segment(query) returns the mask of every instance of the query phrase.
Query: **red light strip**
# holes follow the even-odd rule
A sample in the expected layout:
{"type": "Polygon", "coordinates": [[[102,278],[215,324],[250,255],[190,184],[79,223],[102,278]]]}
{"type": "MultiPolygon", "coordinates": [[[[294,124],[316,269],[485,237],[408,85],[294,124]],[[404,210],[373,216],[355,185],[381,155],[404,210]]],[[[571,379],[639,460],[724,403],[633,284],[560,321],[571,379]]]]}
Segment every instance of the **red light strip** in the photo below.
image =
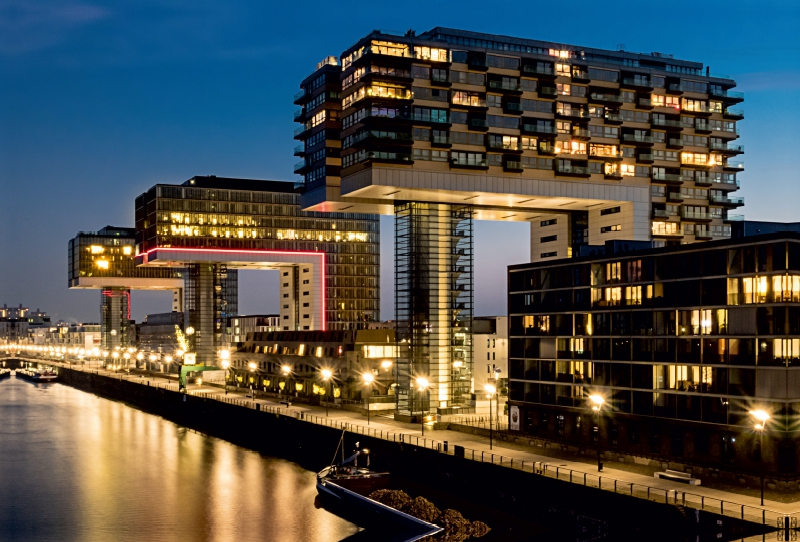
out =
{"type": "Polygon", "coordinates": [[[157,247],[149,250],[144,253],[149,258],[149,254],[155,251],[162,250],[167,251],[190,252],[217,253],[267,254],[282,255],[288,255],[293,256],[297,255],[312,256],[319,256],[321,259],[322,303],[321,313],[322,331],[326,331],[327,325],[325,316],[326,308],[326,293],[327,289],[326,280],[326,254],[322,252],[296,251],[250,250],[222,249],[190,248],[188,247],[157,247]]]}

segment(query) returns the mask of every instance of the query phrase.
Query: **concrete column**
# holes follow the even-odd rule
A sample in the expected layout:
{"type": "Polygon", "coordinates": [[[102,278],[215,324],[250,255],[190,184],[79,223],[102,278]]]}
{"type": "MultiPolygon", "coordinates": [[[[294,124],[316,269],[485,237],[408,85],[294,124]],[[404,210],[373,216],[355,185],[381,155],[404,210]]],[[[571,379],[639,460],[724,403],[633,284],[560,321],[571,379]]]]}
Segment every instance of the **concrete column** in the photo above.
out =
{"type": "Polygon", "coordinates": [[[130,299],[130,290],[123,288],[102,288],[101,293],[101,347],[105,350],[113,351],[115,347],[127,347],[129,343],[130,299]]]}

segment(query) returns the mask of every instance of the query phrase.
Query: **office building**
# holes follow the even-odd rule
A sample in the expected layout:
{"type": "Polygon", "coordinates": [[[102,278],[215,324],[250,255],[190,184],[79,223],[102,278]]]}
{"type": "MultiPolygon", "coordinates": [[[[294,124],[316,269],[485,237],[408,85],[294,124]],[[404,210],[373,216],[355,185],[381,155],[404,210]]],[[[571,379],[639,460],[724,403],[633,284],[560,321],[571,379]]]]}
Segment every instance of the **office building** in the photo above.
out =
{"type": "Polygon", "coordinates": [[[377,216],[369,214],[304,212],[299,208],[299,196],[293,183],[216,177],[192,177],[181,185],[156,185],[136,199],[136,262],[144,268],[185,268],[185,327],[194,331],[188,338],[199,363],[215,364],[218,349],[227,343],[223,338],[231,318],[238,316],[238,269],[271,269],[280,271],[280,327],[284,330],[356,330],[379,318],[379,222],[377,216]]]}
{"type": "Polygon", "coordinates": [[[772,476],[796,477],[798,472],[797,436],[800,399],[800,234],[783,232],[714,242],[639,250],[623,250],[625,243],[607,243],[605,250],[591,256],[510,266],[509,271],[509,400],[512,430],[590,450],[597,445],[611,454],[689,463],[700,469],[729,469],[756,475],[762,464],[772,476]],[[597,393],[605,399],[598,430],[586,398],[597,393]],[[771,418],[763,426],[763,449],[752,411],[765,410],[771,418]]]}
{"type": "Polygon", "coordinates": [[[742,146],[735,143],[743,113],[734,107],[744,99],[729,77],[713,75],[702,63],[676,59],[670,54],[617,51],[440,28],[422,33],[398,35],[375,30],[335,57],[326,57],[302,83],[294,101],[298,105],[295,155],[303,157],[294,170],[303,176],[302,208],[312,210],[391,214],[395,215],[398,414],[414,417],[414,404],[449,414],[464,404],[473,380],[472,324],[474,296],[472,226],[474,220],[522,221],[531,224],[531,259],[538,262],[574,256],[582,247],[620,238],[666,245],[730,237],[730,212],[744,202],[730,194],[739,188],[742,146]],[[432,384],[428,390],[419,390],[415,382],[421,374],[432,384]]]}

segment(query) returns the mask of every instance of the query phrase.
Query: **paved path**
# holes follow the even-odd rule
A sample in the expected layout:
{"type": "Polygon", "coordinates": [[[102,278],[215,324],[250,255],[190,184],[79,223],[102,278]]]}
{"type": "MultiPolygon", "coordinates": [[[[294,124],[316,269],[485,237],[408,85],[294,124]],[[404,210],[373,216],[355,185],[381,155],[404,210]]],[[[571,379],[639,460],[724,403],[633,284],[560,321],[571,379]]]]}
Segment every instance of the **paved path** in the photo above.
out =
{"type": "MultiPolygon", "coordinates": [[[[402,433],[404,441],[414,443],[416,438],[421,445],[436,449],[445,441],[449,442],[448,453],[452,454],[454,445],[465,447],[467,459],[482,460],[548,476],[604,489],[673,504],[680,504],[723,513],[730,516],[742,516],[753,521],[764,521],[774,526],[778,517],[785,515],[800,516],[800,502],[788,503],[765,500],[765,507],[760,506],[759,498],[702,486],[694,486],[612,468],[606,466],[599,476],[593,456],[585,461],[561,459],[545,455],[546,450],[538,448],[533,452],[519,449],[529,446],[495,441],[490,450],[488,438],[450,430],[425,429],[423,437],[420,424],[402,423],[383,415],[373,413],[368,424],[366,415],[331,407],[327,416],[325,407],[293,402],[289,409],[276,398],[258,396],[255,401],[263,408],[276,408],[288,415],[301,416],[316,423],[339,424],[350,424],[350,430],[359,433],[378,433],[374,436],[390,434],[389,439],[397,439],[402,433]]],[[[178,392],[177,377],[151,373],[143,374],[129,374],[70,366],[71,369],[85,370],[144,384],[146,381],[178,392]]],[[[229,387],[227,395],[221,387],[204,384],[199,386],[190,384],[187,393],[222,400],[253,403],[253,399],[248,397],[249,390],[229,387]]]]}

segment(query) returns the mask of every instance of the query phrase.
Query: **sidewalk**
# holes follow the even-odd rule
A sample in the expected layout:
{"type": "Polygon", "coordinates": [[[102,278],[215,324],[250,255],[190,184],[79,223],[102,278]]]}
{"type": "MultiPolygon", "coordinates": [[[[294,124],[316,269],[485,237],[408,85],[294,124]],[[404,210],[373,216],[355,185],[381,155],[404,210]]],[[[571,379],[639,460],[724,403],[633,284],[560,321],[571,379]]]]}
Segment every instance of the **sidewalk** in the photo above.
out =
{"type": "MultiPolygon", "coordinates": [[[[490,450],[488,438],[449,430],[425,429],[423,437],[420,425],[398,422],[386,416],[373,414],[368,425],[366,416],[332,407],[326,417],[325,407],[294,403],[288,408],[276,398],[262,397],[248,398],[249,390],[229,387],[227,396],[222,387],[203,385],[189,385],[187,394],[253,407],[256,402],[261,410],[293,416],[315,423],[332,426],[375,437],[415,444],[453,455],[455,446],[463,446],[466,459],[488,462],[569,482],[674,505],[683,505],[774,526],[786,516],[800,517],[800,502],[784,503],[765,499],[765,506],[760,506],[760,498],[703,486],[692,486],[605,466],[603,473],[598,473],[594,458],[587,457],[586,461],[563,459],[543,454],[543,450],[528,451],[529,445],[494,442],[490,450]],[[444,442],[448,443],[447,451],[444,450],[444,442]]],[[[153,373],[128,375],[99,369],[68,365],[69,369],[89,371],[142,384],[156,385],[178,392],[178,385],[176,379],[153,373]]]]}

